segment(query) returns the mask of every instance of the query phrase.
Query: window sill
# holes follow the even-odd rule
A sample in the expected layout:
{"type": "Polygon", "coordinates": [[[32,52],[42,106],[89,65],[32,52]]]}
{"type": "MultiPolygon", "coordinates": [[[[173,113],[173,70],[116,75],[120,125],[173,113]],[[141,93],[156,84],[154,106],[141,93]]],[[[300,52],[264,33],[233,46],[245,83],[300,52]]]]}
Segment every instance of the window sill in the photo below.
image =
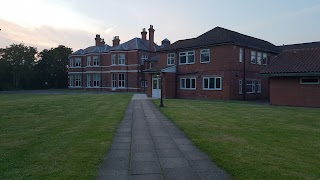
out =
{"type": "Polygon", "coordinates": [[[196,88],[191,88],[193,89],[189,88],[190,89],[186,88],[180,88],[180,90],[196,90],[196,88]]]}
{"type": "Polygon", "coordinates": [[[208,91],[222,91],[222,89],[203,89],[201,90],[208,91]]]}
{"type": "Polygon", "coordinates": [[[191,65],[196,63],[179,63],[179,65],[191,65]]]}
{"type": "Polygon", "coordinates": [[[202,64],[207,64],[211,62],[209,61],[207,62],[199,62],[202,64]]]}
{"type": "Polygon", "coordinates": [[[246,94],[256,94],[256,92],[246,92],[246,94]]]}

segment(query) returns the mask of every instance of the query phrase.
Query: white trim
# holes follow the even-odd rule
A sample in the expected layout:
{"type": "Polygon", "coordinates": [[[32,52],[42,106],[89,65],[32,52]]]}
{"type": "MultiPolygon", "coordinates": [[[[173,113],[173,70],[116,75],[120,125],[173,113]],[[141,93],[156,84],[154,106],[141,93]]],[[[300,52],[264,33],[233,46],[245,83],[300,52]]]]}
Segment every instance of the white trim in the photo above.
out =
{"type": "Polygon", "coordinates": [[[179,58],[178,56],[179,64],[183,65],[187,64],[195,64],[196,57],[195,56],[195,51],[193,50],[194,51],[189,51],[179,52],[179,58]],[[191,63],[190,63],[188,59],[190,58],[188,58],[189,54],[189,53],[193,53],[194,59],[195,60],[191,63]],[[180,59],[181,55],[182,54],[184,53],[186,55],[182,55],[186,57],[186,63],[181,63],[180,59]]]}
{"type": "Polygon", "coordinates": [[[200,49],[200,62],[201,64],[210,63],[210,49],[209,48],[207,49],[200,49]],[[208,54],[209,58],[209,61],[202,61],[201,55],[203,55],[204,54],[208,54]],[[208,51],[204,53],[203,51],[208,51]]]}
{"type": "Polygon", "coordinates": [[[167,65],[174,65],[175,63],[175,53],[167,53],[167,65]],[[170,62],[173,61],[173,63],[170,62]],[[171,56],[172,55],[174,56],[171,56]]]}
{"type": "Polygon", "coordinates": [[[243,61],[243,51],[244,53],[243,48],[239,48],[239,62],[242,63],[243,61]]]}
{"type": "Polygon", "coordinates": [[[256,93],[256,80],[254,79],[246,79],[245,84],[246,89],[245,87],[246,94],[252,94],[256,93]],[[247,85],[252,85],[251,86],[251,92],[247,92],[247,85]],[[249,81],[253,82],[253,85],[252,83],[250,84],[247,83],[247,81],[249,81]]]}
{"type": "Polygon", "coordinates": [[[197,85],[196,81],[196,77],[183,77],[185,78],[180,78],[180,82],[179,80],[180,84],[180,89],[183,90],[196,90],[196,83],[197,85]],[[188,78],[190,81],[190,88],[187,88],[186,86],[186,82],[188,78]],[[194,85],[195,85],[193,89],[192,87],[192,82],[191,84],[192,81],[193,79],[195,83],[194,85]],[[184,87],[182,87],[182,82],[181,84],[182,80],[184,80],[184,87]]]}
{"type": "Polygon", "coordinates": [[[251,50],[250,59],[250,64],[256,64],[257,60],[257,52],[253,50],[251,50]],[[254,62],[252,61],[253,59],[254,56],[254,62]]]}
{"type": "Polygon", "coordinates": [[[202,80],[202,90],[222,90],[222,83],[223,85],[222,81],[222,77],[203,77],[202,80]],[[212,88],[210,88],[210,79],[214,79],[214,87],[212,88]],[[217,79],[220,79],[220,88],[216,88],[217,86],[217,79]],[[203,87],[205,86],[205,79],[208,79],[207,86],[208,84],[208,88],[203,87]]]}
{"type": "Polygon", "coordinates": [[[303,85],[316,85],[320,84],[320,78],[316,77],[301,77],[300,80],[300,84],[303,85]],[[316,83],[308,82],[310,83],[306,82],[302,82],[303,79],[316,79],[319,81],[316,83]]]}

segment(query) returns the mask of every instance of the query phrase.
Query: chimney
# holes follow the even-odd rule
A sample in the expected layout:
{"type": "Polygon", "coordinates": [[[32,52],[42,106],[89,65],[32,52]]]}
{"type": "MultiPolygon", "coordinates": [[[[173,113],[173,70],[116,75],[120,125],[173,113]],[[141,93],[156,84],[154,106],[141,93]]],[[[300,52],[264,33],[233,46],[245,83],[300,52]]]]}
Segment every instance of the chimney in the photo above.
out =
{"type": "Polygon", "coordinates": [[[154,51],[154,31],[156,30],[153,29],[153,25],[150,25],[149,32],[149,47],[151,51],[154,51]]]}
{"type": "Polygon", "coordinates": [[[101,45],[101,39],[99,34],[96,34],[95,43],[96,47],[97,46],[101,45]]]}
{"type": "Polygon", "coordinates": [[[142,40],[147,40],[146,37],[147,33],[145,28],[144,27],[141,33],[142,37],[142,40]]]}
{"type": "Polygon", "coordinates": [[[103,45],[105,45],[105,42],[103,38],[101,41],[102,46],[103,45]]]}
{"type": "Polygon", "coordinates": [[[115,36],[113,40],[113,47],[117,46],[121,43],[120,42],[119,36],[115,36]]]}

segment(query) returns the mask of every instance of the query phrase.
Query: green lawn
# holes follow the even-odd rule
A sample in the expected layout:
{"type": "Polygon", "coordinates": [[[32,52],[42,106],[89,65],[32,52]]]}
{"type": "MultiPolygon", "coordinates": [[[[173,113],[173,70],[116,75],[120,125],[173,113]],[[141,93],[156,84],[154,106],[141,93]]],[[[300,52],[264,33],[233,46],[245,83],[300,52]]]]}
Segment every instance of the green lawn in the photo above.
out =
{"type": "Polygon", "coordinates": [[[123,116],[124,111],[133,94],[83,94],[39,95],[24,94],[16,95],[5,95],[1,94],[0,100],[0,179],[94,179],[101,161],[108,149],[117,126],[123,116]]]}
{"type": "MultiPolygon", "coordinates": [[[[177,100],[167,99],[165,102],[165,108],[161,108],[161,111],[181,128],[194,143],[197,146],[208,154],[217,164],[223,168],[235,179],[320,179],[320,109],[285,107],[280,107],[265,105],[257,105],[252,103],[238,102],[199,101],[193,100],[177,100]]],[[[159,101],[154,99],[154,103],[158,106],[159,101]]]]}

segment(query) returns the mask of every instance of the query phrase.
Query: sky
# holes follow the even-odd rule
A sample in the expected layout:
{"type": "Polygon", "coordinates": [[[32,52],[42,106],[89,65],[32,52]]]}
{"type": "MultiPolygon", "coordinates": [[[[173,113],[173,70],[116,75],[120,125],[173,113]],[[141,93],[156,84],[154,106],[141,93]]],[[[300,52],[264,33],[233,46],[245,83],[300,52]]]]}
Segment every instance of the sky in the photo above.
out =
{"type": "Polygon", "coordinates": [[[218,26],[268,41],[276,45],[290,44],[320,41],[320,0],[205,0],[163,0],[159,1],[143,0],[27,0],[0,0],[0,48],[4,48],[14,43],[24,43],[25,45],[37,47],[39,51],[63,45],[70,47],[75,51],[95,44],[94,38],[96,34],[100,34],[107,44],[112,45],[113,36],[119,36],[122,43],[136,37],[141,37],[142,28],[148,28],[153,24],[155,31],[155,43],[160,44],[163,39],[168,38],[172,43],[178,40],[196,37],[218,26]]]}

